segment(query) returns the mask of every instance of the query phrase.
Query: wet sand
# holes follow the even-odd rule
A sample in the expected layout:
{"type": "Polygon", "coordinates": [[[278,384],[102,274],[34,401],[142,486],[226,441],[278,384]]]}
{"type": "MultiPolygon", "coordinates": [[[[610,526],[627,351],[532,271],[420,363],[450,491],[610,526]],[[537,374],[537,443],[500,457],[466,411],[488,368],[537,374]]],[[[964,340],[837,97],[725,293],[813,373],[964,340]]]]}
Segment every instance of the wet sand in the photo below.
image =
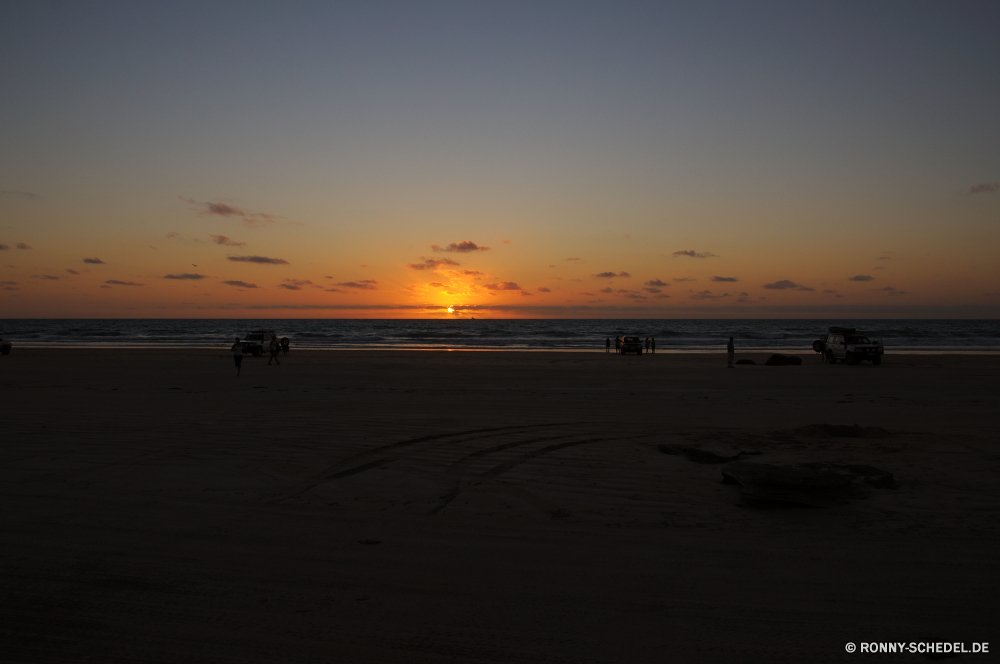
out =
{"type": "Polygon", "coordinates": [[[799,367],[725,366],[725,355],[660,354],[634,357],[587,353],[292,351],[278,367],[248,356],[240,379],[226,350],[15,349],[0,361],[0,401],[3,405],[0,662],[470,662],[859,661],[869,656],[844,653],[847,641],[989,641],[998,652],[1000,517],[1000,356],[887,356],[882,367],[825,365],[810,351],[799,367]],[[872,465],[893,473],[900,486],[820,508],[746,506],[737,486],[721,483],[720,466],[660,452],[659,446],[713,445],[758,451],[760,463],[828,462],[872,465]],[[882,427],[891,435],[873,438],[836,437],[799,428],[821,423],[882,427]]]}

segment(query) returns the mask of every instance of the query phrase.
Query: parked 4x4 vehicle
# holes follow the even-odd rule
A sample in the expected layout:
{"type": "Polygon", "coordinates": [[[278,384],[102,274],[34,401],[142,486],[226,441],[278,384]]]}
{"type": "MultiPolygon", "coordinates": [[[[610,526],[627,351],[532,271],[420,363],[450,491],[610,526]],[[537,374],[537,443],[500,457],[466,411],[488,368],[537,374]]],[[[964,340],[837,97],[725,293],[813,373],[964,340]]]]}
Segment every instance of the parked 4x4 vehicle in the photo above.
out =
{"type": "Polygon", "coordinates": [[[823,354],[825,360],[830,363],[835,363],[838,359],[850,364],[855,364],[861,361],[870,360],[873,365],[880,365],[884,351],[884,347],[881,339],[871,340],[854,328],[830,327],[828,333],[813,343],[814,350],[823,354]]]}
{"type": "Polygon", "coordinates": [[[637,354],[643,354],[643,343],[639,336],[627,336],[622,338],[621,354],[633,352],[637,354]]]}
{"type": "MultiPolygon", "coordinates": [[[[244,354],[251,354],[258,357],[270,348],[270,339],[277,334],[273,330],[257,329],[249,332],[241,341],[244,354]]],[[[287,337],[282,337],[280,341],[281,350],[288,353],[289,341],[287,337]]]]}

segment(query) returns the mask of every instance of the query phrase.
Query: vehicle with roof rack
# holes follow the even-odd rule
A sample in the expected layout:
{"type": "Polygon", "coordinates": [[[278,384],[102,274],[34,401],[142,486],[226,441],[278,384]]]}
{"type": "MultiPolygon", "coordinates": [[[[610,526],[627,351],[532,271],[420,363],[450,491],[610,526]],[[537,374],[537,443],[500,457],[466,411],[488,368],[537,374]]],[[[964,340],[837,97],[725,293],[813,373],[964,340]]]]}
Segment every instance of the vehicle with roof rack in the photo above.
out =
{"type": "Polygon", "coordinates": [[[828,333],[813,343],[813,350],[822,354],[825,361],[832,364],[838,361],[842,361],[848,364],[856,364],[862,361],[871,361],[873,365],[880,365],[884,352],[884,345],[880,337],[870,338],[855,328],[841,327],[828,327],[828,333]]]}

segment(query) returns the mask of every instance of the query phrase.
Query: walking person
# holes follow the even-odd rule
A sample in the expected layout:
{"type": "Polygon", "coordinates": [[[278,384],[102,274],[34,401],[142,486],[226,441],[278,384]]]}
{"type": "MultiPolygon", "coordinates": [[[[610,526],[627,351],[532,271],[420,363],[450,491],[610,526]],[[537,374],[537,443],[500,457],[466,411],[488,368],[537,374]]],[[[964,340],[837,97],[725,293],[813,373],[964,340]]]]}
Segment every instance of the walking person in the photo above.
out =
{"type": "Polygon", "coordinates": [[[236,337],[234,343],[231,348],[236,369],[238,378],[241,370],[241,365],[243,357],[243,348],[239,337],[236,337]]]}
{"type": "Polygon", "coordinates": [[[616,353],[616,354],[621,352],[622,342],[620,337],[616,335],[615,343],[616,353]]]}
{"type": "Polygon", "coordinates": [[[650,340],[651,348],[651,352],[655,354],[656,345],[655,342],[655,337],[651,337],[650,340]]]}
{"type": "Polygon", "coordinates": [[[734,364],[733,364],[735,352],[733,337],[730,337],[727,346],[728,368],[734,368],[734,364]]]}
{"type": "Polygon", "coordinates": [[[610,337],[606,337],[606,353],[609,353],[610,351],[611,342],[610,337]]]}
{"type": "Polygon", "coordinates": [[[269,366],[272,360],[276,362],[276,364],[280,366],[280,361],[278,361],[278,355],[281,347],[276,337],[276,334],[272,333],[272,335],[269,346],[270,354],[270,358],[268,364],[269,366]]]}

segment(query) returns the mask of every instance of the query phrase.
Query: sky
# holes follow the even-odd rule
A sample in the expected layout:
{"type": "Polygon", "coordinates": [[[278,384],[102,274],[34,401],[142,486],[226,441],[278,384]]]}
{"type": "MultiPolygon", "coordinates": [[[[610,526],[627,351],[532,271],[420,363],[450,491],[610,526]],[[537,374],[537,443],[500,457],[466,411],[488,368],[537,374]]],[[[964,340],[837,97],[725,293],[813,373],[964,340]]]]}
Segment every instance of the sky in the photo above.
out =
{"type": "Polygon", "coordinates": [[[0,318],[443,318],[454,317],[627,318],[1000,317],[1000,4],[995,2],[681,3],[651,2],[111,2],[4,0],[0,7],[0,318]]]}

